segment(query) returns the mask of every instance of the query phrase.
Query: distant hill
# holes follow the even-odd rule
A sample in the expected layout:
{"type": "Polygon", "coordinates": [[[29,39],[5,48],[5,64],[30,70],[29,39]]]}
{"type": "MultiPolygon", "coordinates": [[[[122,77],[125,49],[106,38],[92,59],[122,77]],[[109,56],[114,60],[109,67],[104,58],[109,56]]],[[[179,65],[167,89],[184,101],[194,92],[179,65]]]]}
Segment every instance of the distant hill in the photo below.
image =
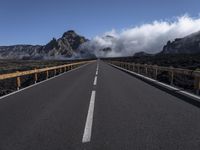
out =
{"type": "Polygon", "coordinates": [[[75,31],[71,30],[66,32],[65,32],[61,38],[57,39],[53,38],[50,42],[45,45],[22,45],[4,46],[0,46],[0,58],[3,59],[61,59],[80,58],[84,58],[95,57],[95,56],[91,54],[86,50],[79,50],[79,46],[84,43],[88,41],[85,37],[78,35],[75,31]]]}
{"type": "Polygon", "coordinates": [[[153,56],[153,54],[151,54],[141,51],[143,52],[138,52],[134,54],[134,57],[140,57],[149,56],[153,56]]]}
{"type": "Polygon", "coordinates": [[[197,32],[183,38],[175,39],[175,41],[171,42],[172,41],[168,41],[166,45],[164,46],[162,51],[161,54],[191,54],[200,53],[200,31],[198,32],[197,32]]]}

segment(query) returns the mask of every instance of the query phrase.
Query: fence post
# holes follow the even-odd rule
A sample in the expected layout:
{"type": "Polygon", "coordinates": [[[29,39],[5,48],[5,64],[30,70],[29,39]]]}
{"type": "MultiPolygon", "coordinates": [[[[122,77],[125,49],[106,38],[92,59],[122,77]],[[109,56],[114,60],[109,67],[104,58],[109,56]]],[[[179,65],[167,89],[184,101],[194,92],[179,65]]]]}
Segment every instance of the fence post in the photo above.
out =
{"type": "Polygon", "coordinates": [[[135,63],[132,63],[132,71],[135,72],[135,63]]]}
{"type": "Polygon", "coordinates": [[[137,68],[137,73],[140,74],[140,68],[139,64],[136,64],[137,68]]]}
{"type": "Polygon", "coordinates": [[[37,73],[37,69],[35,67],[35,72],[34,76],[35,80],[35,83],[37,83],[38,77],[37,73]]]}
{"type": "Polygon", "coordinates": [[[195,91],[196,89],[196,94],[199,95],[200,93],[200,76],[197,74],[195,74],[194,87],[195,91]]]}
{"type": "MultiPolygon", "coordinates": [[[[21,86],[21,80],[19,75],[16,79],[17,85],[17,90],[19,90],[21,86]]],[[[17,70],[17,72],[18,72],[18,71],[17,70]]]]}
{"type": "Polygon", "coordinates": [[[65,73],[67,69],[65,65],[64,70],[65,73]]]}
{"type": "Polygon", "coordinates": [[[46,79],[50,78],[49,77],[49,71],[47,69],[46,74],[46,79]]]}
{"type": "Polygon", "coordinates": [[[56,76],[57,72],[56,68],[55,70],[54,68],[54,76],[56,76]]]}
{"type": "Polygon", "coordinates": [[[131,62],[130,67],[130,71],[133,71],[133,64],[131,62]]]}
{"type": "Polygon", "coordinates": [[[147,77],[148,75],[148,71],[147,64],[145,64],[145,73],[147,77]]]}
{"type": "Polygon", "coordinates": [[[155,65],[152,67],[155,68],[155,80],[157,80],[158,72],[158,67],[159,66],[155,65]]]}
{"type": "Polygon", "coordinates": [[[171,65],[170,70],[170,85],[173,85],[174,83],[174,69],[171,65]]]}
{"type": "Polygon", "coordinates": [[[131,64],[127,63],[127,70],[130,70],[130,65],[131,64]]]}

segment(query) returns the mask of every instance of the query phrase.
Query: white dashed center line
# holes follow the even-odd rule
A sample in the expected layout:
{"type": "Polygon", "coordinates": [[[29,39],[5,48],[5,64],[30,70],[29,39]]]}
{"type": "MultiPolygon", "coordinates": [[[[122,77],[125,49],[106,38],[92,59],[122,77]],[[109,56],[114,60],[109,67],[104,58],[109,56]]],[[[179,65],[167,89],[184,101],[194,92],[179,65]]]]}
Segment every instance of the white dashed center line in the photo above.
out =
{"type": "MultiPolygon", "coordinates": [[[[84,131],[82,141],[82,143],[86,143],[91,141],[92,128],[93,120],[93,116],[94,110],[95,100],[96,92],[97,91],[93,90],[91,95],[89,107],[87,117],[84,131]]],[[[97,85],[97,81],[98,73],[99,65],[97,64],[96,74],[95,76],[93,85],[95,86],[97,85]]]]}
{"type": "Polygon", "coordinates": [[[82,140],[82,143],[85,143],[90,142],[91,138],[92,131],[93,117],[94,110],[95,100],[96,91],[92,91],[90,102],[88,113],[86,121],[85,128],[82,140]]]}
{"type": "Polygon", "coordinates": [[[94,81],[93,85],[96,86],[97,84],[97,77],[96,75],[94,81]]]}

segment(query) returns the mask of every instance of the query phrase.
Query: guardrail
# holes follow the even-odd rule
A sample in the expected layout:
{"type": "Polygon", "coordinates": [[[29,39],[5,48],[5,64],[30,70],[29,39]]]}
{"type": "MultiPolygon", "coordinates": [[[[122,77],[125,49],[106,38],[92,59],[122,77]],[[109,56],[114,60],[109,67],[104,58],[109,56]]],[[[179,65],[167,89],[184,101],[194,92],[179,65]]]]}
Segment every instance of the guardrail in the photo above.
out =
{"type": "Polygon", "coordinates": [[[78,67],[87,63],[91,62],[93,61],[82,61],[84,62],[80,62],[68,64],[52,67],[48,67],[44,68],[31,70],[23,71],[19,72],[19,71],[14,73],[2,74],[0,76],[0,80],[4,80],[9,79],[16,78],[16,85],[17,85],[16,89],[19,90],[21,86],[21,78],[25,76],[32,75],[34,75],[34,82],[37,83],[38,79],[38,74],[41,73],[46,73],[46,79],[50,78],[49,77],[49,73],[50,71],[54,71],[54,76],[58,74],[63,73],[67,71],[78,67]]]}
{"type": "Polygon", "coordinates": [[[134,72],[140,74],[144,75],[148,77],[154,78],[156,81],[160,72],[167,72],[169,79],[170,85],[174,85],[175,75],[181,75],[188,76],[188,78],[192,78],[193,82],[193,89],[198,96],[200,93],[200,71],[199,71],[184,69],[169,67],[164,67],[155,65],[139,64],[131,63],[116,61],[107,61],[112,64],[120,67],[134,72]],[[151,72],[151,75],[149,75],[149,72],[151,72]]]}

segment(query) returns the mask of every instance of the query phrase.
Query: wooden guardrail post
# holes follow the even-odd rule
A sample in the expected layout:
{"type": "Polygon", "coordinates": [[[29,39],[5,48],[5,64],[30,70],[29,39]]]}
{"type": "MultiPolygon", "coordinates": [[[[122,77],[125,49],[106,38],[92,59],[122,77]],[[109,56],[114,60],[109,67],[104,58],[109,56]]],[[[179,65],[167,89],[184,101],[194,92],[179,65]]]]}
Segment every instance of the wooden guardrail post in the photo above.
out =
{"type": "Polygon", "coordinates": [[[129,63],[126,64],[126,69],[129,70],[129,63]]]}
{"type": "Polygon", "coordinates": [[[135,63],[132,63],[132,71],[135,72],[135,63]]]}
{"type": "Polygon", "coordinates": [[[153,66],[155,73],[155,78],[154,76],[155,80],[157,80],[158,72],[158,66],[156,65],[153,66]]]}
{"type": "Polygon", "coordinates": [[[170,84],[173,85],[174,83],[174,69],[171,65],[170,70],[170,84]]]}
{"type": "Polygon", "coordinates": [[[130,63],[129,63],[129,68],[130,72],[132,68],[132,64],[130,63]]]}
{"type": "Polygon", "coordinates": [[[130,67],[130,71],[133,71],[133,64],[131,62],[130,67]]]}
{"type": "Polygon", "coordinates": [[[136,64],[137,69],[137,73],[140,74],[140,68],[139,64],[136,64]]]}
{"type": "MultiPolygon", "coordinates": [[[[21,79],[19,75],[16,79],[17,89],[18,91],[20,89],[21,85],[21,79]]],[[[18,72],[18,71],[17,70],[17,72],[18,72]]]]}
{"type": "Polygon", "coordinates": [[[195,75],[194,84],[194,89],[196,90],[196,94],[199,95],[200,93],[200,76],[199,75],[195,75]]]}
{"type": "Polygon", "coordinates": [[[49,77],[49,71],[47,69],[46,74],[46,79],[50,78],[49,77]]]}
{"type": "Polygon", "coordinates": [[[147,64],[144,65],[145,69],[145,75],[148,76],[148,71],[147,64]]]}
{"type": "Polygon", "coordinates": [[[38,80],[38,75],[36,71],[37,69],[35,67],[35,71],[34,78],[36,84],[38,80]]]}
{"type": "Polygon", "coordinates": [[[67,71],[67,67],[65,65],[64,70],[65,73],[67,71]]]}
{"type": "Polygon", "coordinates": [[[62,68],[60,68],[60,73],[59,71],[60,75],[62,72],[62,68]]]}
{"type": "Polygon", "coordinates": [[[55,70],[54,68],[54,76],[56,76],[57,72],[56,68],[55,70]]]}

